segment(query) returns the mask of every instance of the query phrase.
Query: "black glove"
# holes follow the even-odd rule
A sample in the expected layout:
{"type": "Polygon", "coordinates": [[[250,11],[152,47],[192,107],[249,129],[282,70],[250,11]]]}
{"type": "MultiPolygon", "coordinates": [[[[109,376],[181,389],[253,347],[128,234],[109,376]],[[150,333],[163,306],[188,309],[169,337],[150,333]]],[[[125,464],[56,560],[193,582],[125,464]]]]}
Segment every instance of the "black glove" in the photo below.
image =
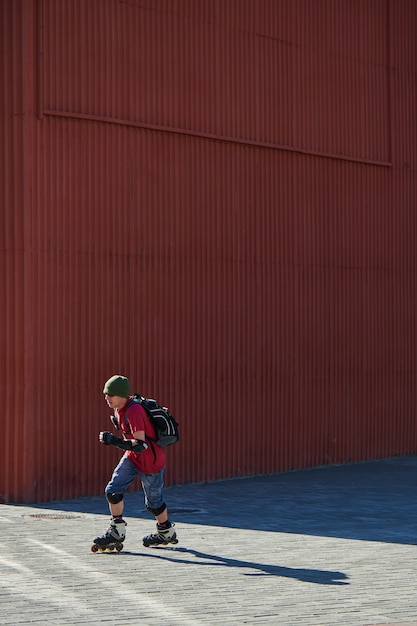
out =
{"type": "Polygon", "coordinates": [[[131,450],[137,453],[140,453],[144,451],[148,448],[148,444],[141,440],[128,440],[116,437],[111,433],[107,431],[100,432],[99,438],[102,443],[106,445],[113,445],[125,451],[129,451],[131,450]]]}
{"type": "Polygon", "coordinates": [[[103,431],[105,432],[100,433],[100,440],[103,444],[108,445],[112,445],[114,442],[115,436],[114,438],[113,434],[107,431],[103,431]]]}

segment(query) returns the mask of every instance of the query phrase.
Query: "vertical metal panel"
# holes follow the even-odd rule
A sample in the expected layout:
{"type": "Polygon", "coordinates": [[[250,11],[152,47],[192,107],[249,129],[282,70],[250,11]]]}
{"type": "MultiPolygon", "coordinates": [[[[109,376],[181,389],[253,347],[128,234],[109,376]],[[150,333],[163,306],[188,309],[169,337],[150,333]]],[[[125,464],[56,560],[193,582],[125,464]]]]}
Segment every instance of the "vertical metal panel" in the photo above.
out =
{"type": "Polygon", "coordinates": [[[89,0],[88,12],[82,0],[44,1],[45,106],[47,111],[80,113],[221,137],[229,137],[291,149],[378,162],[389,162],[389,125],[388,20],[387,3],[376,0],[347,2],[343,0],[295,0],[291,2],[262,1],[194,2],[116,2],[112,0],[89,0]]]}
{"type": "Polygon", "coordinates": [[[3,2],[0,7],[0,61],[1,65],[0,132],[1,159],[0,170],[1,223],[0,228],[0,270],[1,282],[0,319],[1,347],[0,384],[1,394],[4,400],[2,421],[3,447],[0,464],[0,501],[34,498],[32,486],[27,479],[27,472],[33,473],[33,462],[32,449],[24,444],[26,435],[30,440],[31,429],[26,423],[26,412],[30,411],[30,390],[27,384],[31,375],[31,365],[28,350],[30,343],[26,334],[25,320],[30,313],[30,303],[27,299],[27,281],[26,268],[28,260],[26,253],[27,231],[25,211],[31,211],[31,194],[33,135],[33,112],[31,96],[34,90],[33,61],[34,9],[31,3],[15,2],[3,2]]]}
{"type": "Polygon", "coordinates": [[[101,492],[118,454],[97,444],[97,431],[107,427],[107,412],[101,393],[104,380],[117,371],[129,375],[135,388],[168,404],[181,423],[182,443],[168,452],[167,484],[207,480],[416,452],[415,406],[416,342],[416,177],[415,78],[417,9],[412,0],[280,0],[128,0],[22,0],[1,3],[4,83],[8,88],[2,101],[4,223],[1,246],[3,351],[0,374],[6,399],[6,448],[0,491],[4,500],[46,500],[101,492]],[[17,436],[23,429],[28,452],[22,459],[17,436]],[[20,404],[20,382],[24,385],[23,419],[20,404]]]}
{"type": "MultiPolygon", "coordinates": [[[[21,126],[15,113],[20,109],[21,97],[17,94],[18,84],[13,88],[5,89],[6,85],[12,86],[12,76],[19,64],[22,46],[18,11],[13,11],[12,6],[3,6],[0,15],[1,76],[4,82],[0,101],[1,111],[1,157],[0,184],[2,205],[0,234],[1,306],[1,344],[2,348],[1,389],[4,400],[4,416],[13,415],[13,407],[17,400],[17,388],[16,381],[22,378],[22,363],[15,363],[13,356],[16,352],[22,354],[23,320],[20,299],[23,289],[23,270],[16,251],[22,248],[21,185],[14,179],[18,174],[14,165],[22,159],[19,143],[21,139],[21,126]],[[16,211],[7,210],[16,205],[16,211]],[[12,23],[14,28],[8,28],[12,23]]],[[[4,451],[2,455],[0,478],[3,495],[7,491],[8,497],[19,498],[23,486],[18,477],[18,467],[13,458],[14,443],[18,430],[15,422],[9,419],[3,419],[4,443],[4,451]]]]}

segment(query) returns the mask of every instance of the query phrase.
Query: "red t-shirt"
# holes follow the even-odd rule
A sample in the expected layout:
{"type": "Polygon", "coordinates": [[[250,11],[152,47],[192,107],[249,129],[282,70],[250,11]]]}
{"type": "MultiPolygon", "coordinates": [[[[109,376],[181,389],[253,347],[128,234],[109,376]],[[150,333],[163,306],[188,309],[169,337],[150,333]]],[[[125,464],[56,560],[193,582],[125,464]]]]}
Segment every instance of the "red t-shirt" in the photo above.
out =
{"type": "MultiPolygon", "coordinates": [[[[145,431],[145,435],[155,438],[155,430],[144,409],[140,404],[134,402],[128,406],[128,402],[122,409],[116,411],[116,418],[124,439],[133,439],[133,433],[139,431],[145,431]],[[126,414],[128,419],[128,424],[126,420],[126,414]]],[[[148,449],[140,453],[136,453],[130,450],[124,453],[140,471],[145,474],[150,474],[160,471],[165,465],[165,454],[164,449],[152,442],[146,441],[148,445],[148,449]]]]}

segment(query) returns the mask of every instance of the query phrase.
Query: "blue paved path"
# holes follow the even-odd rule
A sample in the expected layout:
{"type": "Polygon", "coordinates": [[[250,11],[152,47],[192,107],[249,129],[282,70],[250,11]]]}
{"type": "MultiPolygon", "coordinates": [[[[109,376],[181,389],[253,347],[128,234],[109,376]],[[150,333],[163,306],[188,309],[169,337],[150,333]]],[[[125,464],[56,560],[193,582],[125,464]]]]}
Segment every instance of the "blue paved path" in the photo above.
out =
{"type": "Polygon", "coordinates": [[[167,488],[166,497],[181,540],[176,548],[144,549],[140,538],[153,529],[153,523],[143,507],[141,492],[129,494],[126,499],[127,539],[122,554],[91,554],[91,537],[102,533],[108,525],[107,507],[103,496],[31,506],[0,505],[1,542],[0,561],[0,624],[97,625],[200,625],[275,624],[287,626],[417,624],[417,456],[309,470],[259,477],[167,488]]]}

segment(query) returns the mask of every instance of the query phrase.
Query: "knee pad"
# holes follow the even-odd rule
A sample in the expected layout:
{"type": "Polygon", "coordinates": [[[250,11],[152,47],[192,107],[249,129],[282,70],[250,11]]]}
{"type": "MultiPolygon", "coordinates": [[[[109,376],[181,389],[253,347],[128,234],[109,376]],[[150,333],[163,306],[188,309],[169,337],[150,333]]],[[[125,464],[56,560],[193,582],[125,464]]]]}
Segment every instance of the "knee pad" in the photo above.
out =
{"type": "Polygon", "coordinates": [[[167,508],[165,503],[163,503],[160,507],[156,508],[152,508],[148,506],[146,506],[147,510],[156,517],[158,516],[166,510],[166,508],[167,508]]]}
{"type": "Polygon", "coordinates": [[[117,504],[123,500],[123,494],[111,493],[106,492],[106,494],[105,494],[107,499],[110,504],[117,504]]]}

